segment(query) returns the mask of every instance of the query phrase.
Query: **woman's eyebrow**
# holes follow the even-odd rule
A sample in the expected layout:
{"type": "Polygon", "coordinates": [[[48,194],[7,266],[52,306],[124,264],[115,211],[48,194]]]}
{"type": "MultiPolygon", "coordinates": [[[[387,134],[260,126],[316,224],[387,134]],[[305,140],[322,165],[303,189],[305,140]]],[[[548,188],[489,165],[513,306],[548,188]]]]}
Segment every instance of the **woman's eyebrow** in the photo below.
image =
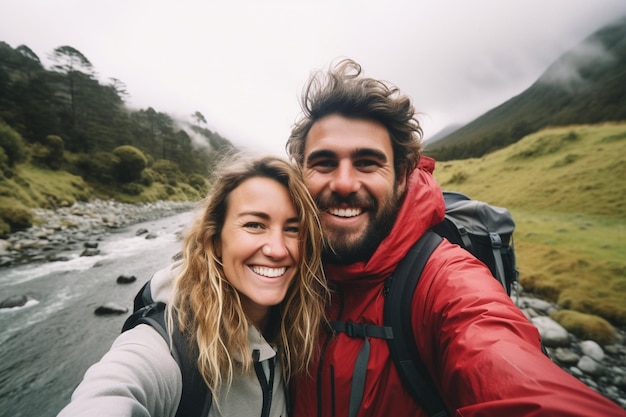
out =
{"type": "MultiPolygon", "coordinates": [[[[238,213],[238,217],[243,217],[248,215],[257,217],[261,218],[265,220],[269,220],[271,216],[268,213],[255,211],[243,211],[245,212],[238,213]]],[[[286,220],[286,223],[299,223],[299,218],[297,217],[291,217],[286,220]]]]}

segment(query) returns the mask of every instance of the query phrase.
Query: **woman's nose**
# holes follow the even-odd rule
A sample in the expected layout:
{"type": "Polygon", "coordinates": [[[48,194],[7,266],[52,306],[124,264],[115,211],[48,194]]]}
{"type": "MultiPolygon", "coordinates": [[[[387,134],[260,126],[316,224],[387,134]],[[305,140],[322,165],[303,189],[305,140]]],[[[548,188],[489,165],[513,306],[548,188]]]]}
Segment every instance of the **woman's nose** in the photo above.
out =
{"type": "Polygon", "coordinates": [[[266,256],[279,259],[284,257],[288,255],[288,252],[284,237],[284,236],[276,234],[271,236],[263,246],[262,251],[266,256]]]}

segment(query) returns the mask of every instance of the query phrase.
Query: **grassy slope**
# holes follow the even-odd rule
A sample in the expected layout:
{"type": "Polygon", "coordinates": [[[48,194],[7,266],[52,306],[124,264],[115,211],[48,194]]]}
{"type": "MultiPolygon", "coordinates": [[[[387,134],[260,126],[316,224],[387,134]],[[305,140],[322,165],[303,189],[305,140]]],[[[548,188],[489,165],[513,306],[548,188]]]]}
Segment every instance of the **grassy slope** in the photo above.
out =
{"type": "Polygon", "coordinates": [[[626,123],[613,124],[572,126],[547,129],[528,136],[517,143],[482,158],[438,163],[435,176],[444,189],[464,192],[473,198],[509,208],[516,221],[515,244],[521,283],[526,289],[555,301],[565,308],[598,315],[619,326],[626,326],[626,212],[626,123]]]}
{"type": "Polygon", "coordinates": [[[149,186],[141,186],[142,192],[138,195],[131,195],[123,193],[120,189],[119,184],[108,186],[97,183],[87,183],[81,177],[62,170],[48,170],[29,164],[19,164],[16,168],[16,174],[10,179],[4,178],[0,180],[0,201],[4,201],[8,204],[20,204],[26,207],[34,208],[39,207],[54,207],[60,205],[70,205],[77,201],[85,201],[93,198],[112,199],[127,203],[154,202],[160,200],[185,201],[194,201],[203,198],[205,193],[197,190],[188,184],[180,181],[175,185],[164,184],[156,181],[149,186]]]}

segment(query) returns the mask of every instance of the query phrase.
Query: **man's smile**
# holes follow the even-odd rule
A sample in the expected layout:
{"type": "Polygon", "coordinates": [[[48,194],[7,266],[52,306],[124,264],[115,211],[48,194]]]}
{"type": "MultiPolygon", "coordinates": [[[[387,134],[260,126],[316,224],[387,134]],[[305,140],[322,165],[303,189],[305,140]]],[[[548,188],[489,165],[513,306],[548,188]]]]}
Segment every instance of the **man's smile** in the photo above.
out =
{"type": "Polygon", "coordinates": [[[364,211],[360,208],[331,208],[327,211],[334,216],[346,218],[354,217],[360,215],[364,211]]]}

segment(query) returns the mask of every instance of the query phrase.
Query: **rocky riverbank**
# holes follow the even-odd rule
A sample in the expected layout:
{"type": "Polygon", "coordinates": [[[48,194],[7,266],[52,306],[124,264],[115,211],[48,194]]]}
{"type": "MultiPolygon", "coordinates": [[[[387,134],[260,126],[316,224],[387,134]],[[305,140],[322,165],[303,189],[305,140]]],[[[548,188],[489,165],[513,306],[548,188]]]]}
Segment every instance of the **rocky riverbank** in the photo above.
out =
{"type": "Polygon", "coordinates": [[[162,201],[154,203],[126,204],[113,201],[95,200],[90,202],[79,202],[70,207],[62,207],[54,210],[42,209],[34,210],[36,225],[26,230],[10,234],[6,239],[0,239],[0,268],[35,262],[63,261],[68,259],[68,254],[76,252],[84,256],[88,256],[97,252],[97,242],[106,234],[126,226],[156,219],[195,209],[199,203],[162,201]]]}
{"type": "MultiPolygon", "coordinates": [[[[7,239],[0,239],[0,274],[3,267],[15,266],[31,262],[63,261],[68,254],[86,256],[96,253],[98,243],[105,235],[123,227],[195,209],[198,203],[180,202],[159,202],[133,205],[99,200],[86,203],[78,203],[71,207],[48,210],[36,210],[35,214],[39,220],[38,225],[27,230],[9,235],[7,239]]],[[[590,340],[579,340],[550,318],[549,313],[560,307],[525,293],[519,285],[512,298],[539,330],[548,354],[555,363],[590,387],[626,409],[626,333],[618,329],[618,343],[602,347],[590,340]]],[[[150,239],[150,231],[138,229],[137,233],[150,239]]],[[[4,300],[0,300],[0,309],[4,300]]]]}
{"type": "Polygon", "coordinates": [[[593,340],[580,340],[548,316],[551,312],[559,309],[559,306],[536,298],[529,294],[524,294],[522,287],[518,286],[517,291],[518,297],[514,296],[513,299],[524,313],[538,329],[544,346],[550,358],[565,371],[577,378],[588,386],[626,409],[626,334],[623,330],[617,329],[618,339],[615,344],[602,347],[593,340]]]}

